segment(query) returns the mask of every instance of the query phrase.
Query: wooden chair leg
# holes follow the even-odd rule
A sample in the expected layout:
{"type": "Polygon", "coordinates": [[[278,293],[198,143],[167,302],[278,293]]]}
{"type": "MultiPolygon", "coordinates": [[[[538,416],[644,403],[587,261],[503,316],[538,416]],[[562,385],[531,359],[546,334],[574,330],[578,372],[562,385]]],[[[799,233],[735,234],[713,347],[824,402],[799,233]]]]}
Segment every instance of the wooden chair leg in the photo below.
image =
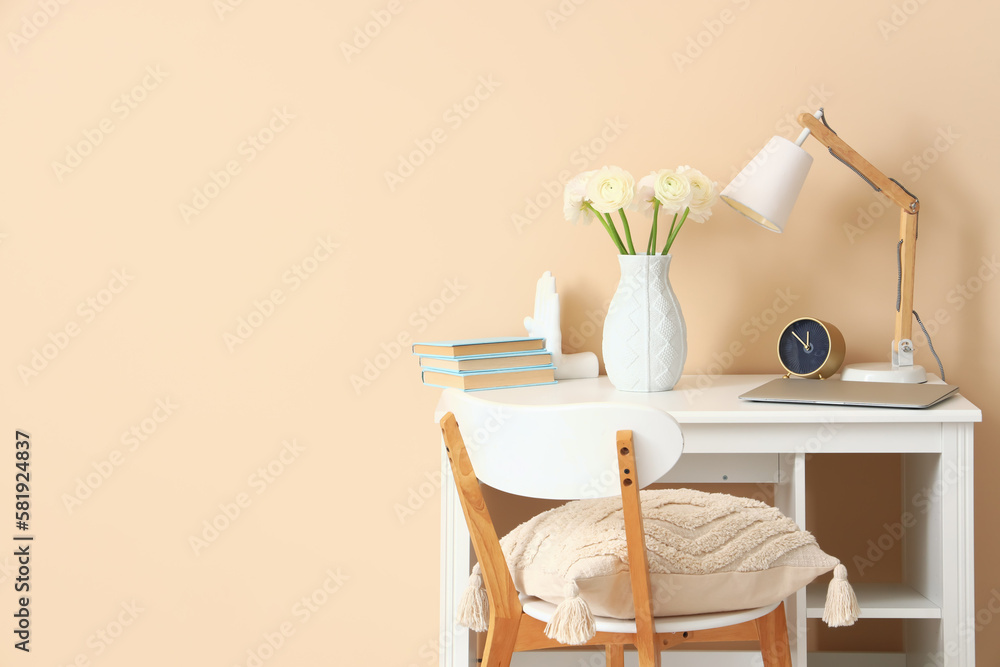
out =
{"type": "Polygon", "coordinates": [[[630,578],[635,612],[636,635],[634,643],[637,650],[640,667],[661,667],[660,646],[656,640],[650,578],[644,533],[642,512],[632,431],[620,429],[617,433],[618,461],[621,480],[621,492],[630,578]]]}
{"type": "Polygon", "coordinates": [[[620,645],[606,645],[605,649],[606,657],[606,667],[624,667],[624,646],[620,645]]]}
{"type": "Polygon", "coordinates": [[[511,660],[519,626],[519,619],[491,619],[486,640],[482,663],[482,667],[509,667],[511,660]]]}
{"type": "Polygon", "coordinates": [[[782,602],[775,610],[755,621],[759,638],[764,667],[792,667],[784,606],[782,602]]]}

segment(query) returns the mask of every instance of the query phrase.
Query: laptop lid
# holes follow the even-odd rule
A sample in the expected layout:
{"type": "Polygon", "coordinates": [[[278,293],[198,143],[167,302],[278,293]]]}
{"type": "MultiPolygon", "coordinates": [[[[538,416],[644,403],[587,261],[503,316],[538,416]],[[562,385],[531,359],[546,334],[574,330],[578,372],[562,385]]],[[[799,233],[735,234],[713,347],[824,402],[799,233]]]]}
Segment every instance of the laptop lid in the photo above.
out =
{"type": "Polygon", "coordinates": [[[958,391],[958,386],[946,384],[932,384],[884,383],[859,381],[821,380],[790,378],[780,378],[768,382],[738,397],[750,401],[781,402],[900,408],[925,408],[940,402],[958,391]]]}

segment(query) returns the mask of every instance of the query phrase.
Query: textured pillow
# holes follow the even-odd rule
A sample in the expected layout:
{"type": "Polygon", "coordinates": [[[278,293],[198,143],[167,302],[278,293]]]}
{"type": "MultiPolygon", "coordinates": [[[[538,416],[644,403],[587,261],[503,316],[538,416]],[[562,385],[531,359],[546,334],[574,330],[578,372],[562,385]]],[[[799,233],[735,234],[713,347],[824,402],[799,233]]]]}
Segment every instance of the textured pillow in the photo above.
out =
{"type": "MultiPolygon", "coordinates": [[[[825,617],[831,625],[850,625],[857,616],[856,602],[846,583],[846,569],[820,549],[814,537],[772,507],[755,500],[686,489],[640,491],[655,617],[742,610],[777,603],[821,575],[836,568],[839,594],[834,604],[847,607],[825,617]]],[[[634,618],[621,497],[575,501],[532,517],[500,540],[517,591],[559,605],[561,610],[576,604],[576,613],[627,619],[634,618]]],[[[565,643],[581,643],[594,634],[586,629],[554,637],[565,643]]]]}

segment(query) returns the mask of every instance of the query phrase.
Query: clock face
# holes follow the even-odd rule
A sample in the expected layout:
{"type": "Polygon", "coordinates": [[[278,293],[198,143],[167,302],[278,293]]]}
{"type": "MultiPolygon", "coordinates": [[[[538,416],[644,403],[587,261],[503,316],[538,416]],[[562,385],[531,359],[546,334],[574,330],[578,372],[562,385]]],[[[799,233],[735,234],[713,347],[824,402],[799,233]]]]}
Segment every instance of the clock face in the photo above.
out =
{"type": "MultiPolygon", "coordinates": [[[[811,376],[820,372],[830,357],[832,342],[826,327],[816,319],[802,318],[792,322],[781,332],[778,343],[778,353],[780,361],[787,371],[797,376],[811,376]]],[[[835,369],[826,376],[836,371],[835,369]]]]}

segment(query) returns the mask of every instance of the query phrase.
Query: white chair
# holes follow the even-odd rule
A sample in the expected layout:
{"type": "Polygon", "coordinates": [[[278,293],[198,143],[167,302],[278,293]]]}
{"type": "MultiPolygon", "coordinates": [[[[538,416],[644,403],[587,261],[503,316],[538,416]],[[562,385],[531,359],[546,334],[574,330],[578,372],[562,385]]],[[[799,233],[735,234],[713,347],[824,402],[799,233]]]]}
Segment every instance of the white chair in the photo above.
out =
{"type": "Polygon", "coordinates": [[[792,667],[783,602],[744,611],[657,618],[653,617],[648,565],[638,491],[661,478],[680,459],[684,438],[676,421],[665,412],[639,405],[505,406],[498,413],[495,405],[456,391],[446,405],[450,411],[440,421],[450,464],[488,597],[490,615],[482,667],[508,667],[514,652],[565,646],[546,636],[543,630],[557,608],[551,603],[517,594],[479,485],[479,480],[502,491],[528,497],[566,500],[622,495],[635,620],[595,617],[597,633],[586,645],[604,646],[608,667],[624,666],[624,645],[635,645],[641,667],[660,666],[660,652],[688,642],[759,641],[765,667],[792,667]],[[504,448],[490,446],[491,435],[503,428],[504,448]]]}

